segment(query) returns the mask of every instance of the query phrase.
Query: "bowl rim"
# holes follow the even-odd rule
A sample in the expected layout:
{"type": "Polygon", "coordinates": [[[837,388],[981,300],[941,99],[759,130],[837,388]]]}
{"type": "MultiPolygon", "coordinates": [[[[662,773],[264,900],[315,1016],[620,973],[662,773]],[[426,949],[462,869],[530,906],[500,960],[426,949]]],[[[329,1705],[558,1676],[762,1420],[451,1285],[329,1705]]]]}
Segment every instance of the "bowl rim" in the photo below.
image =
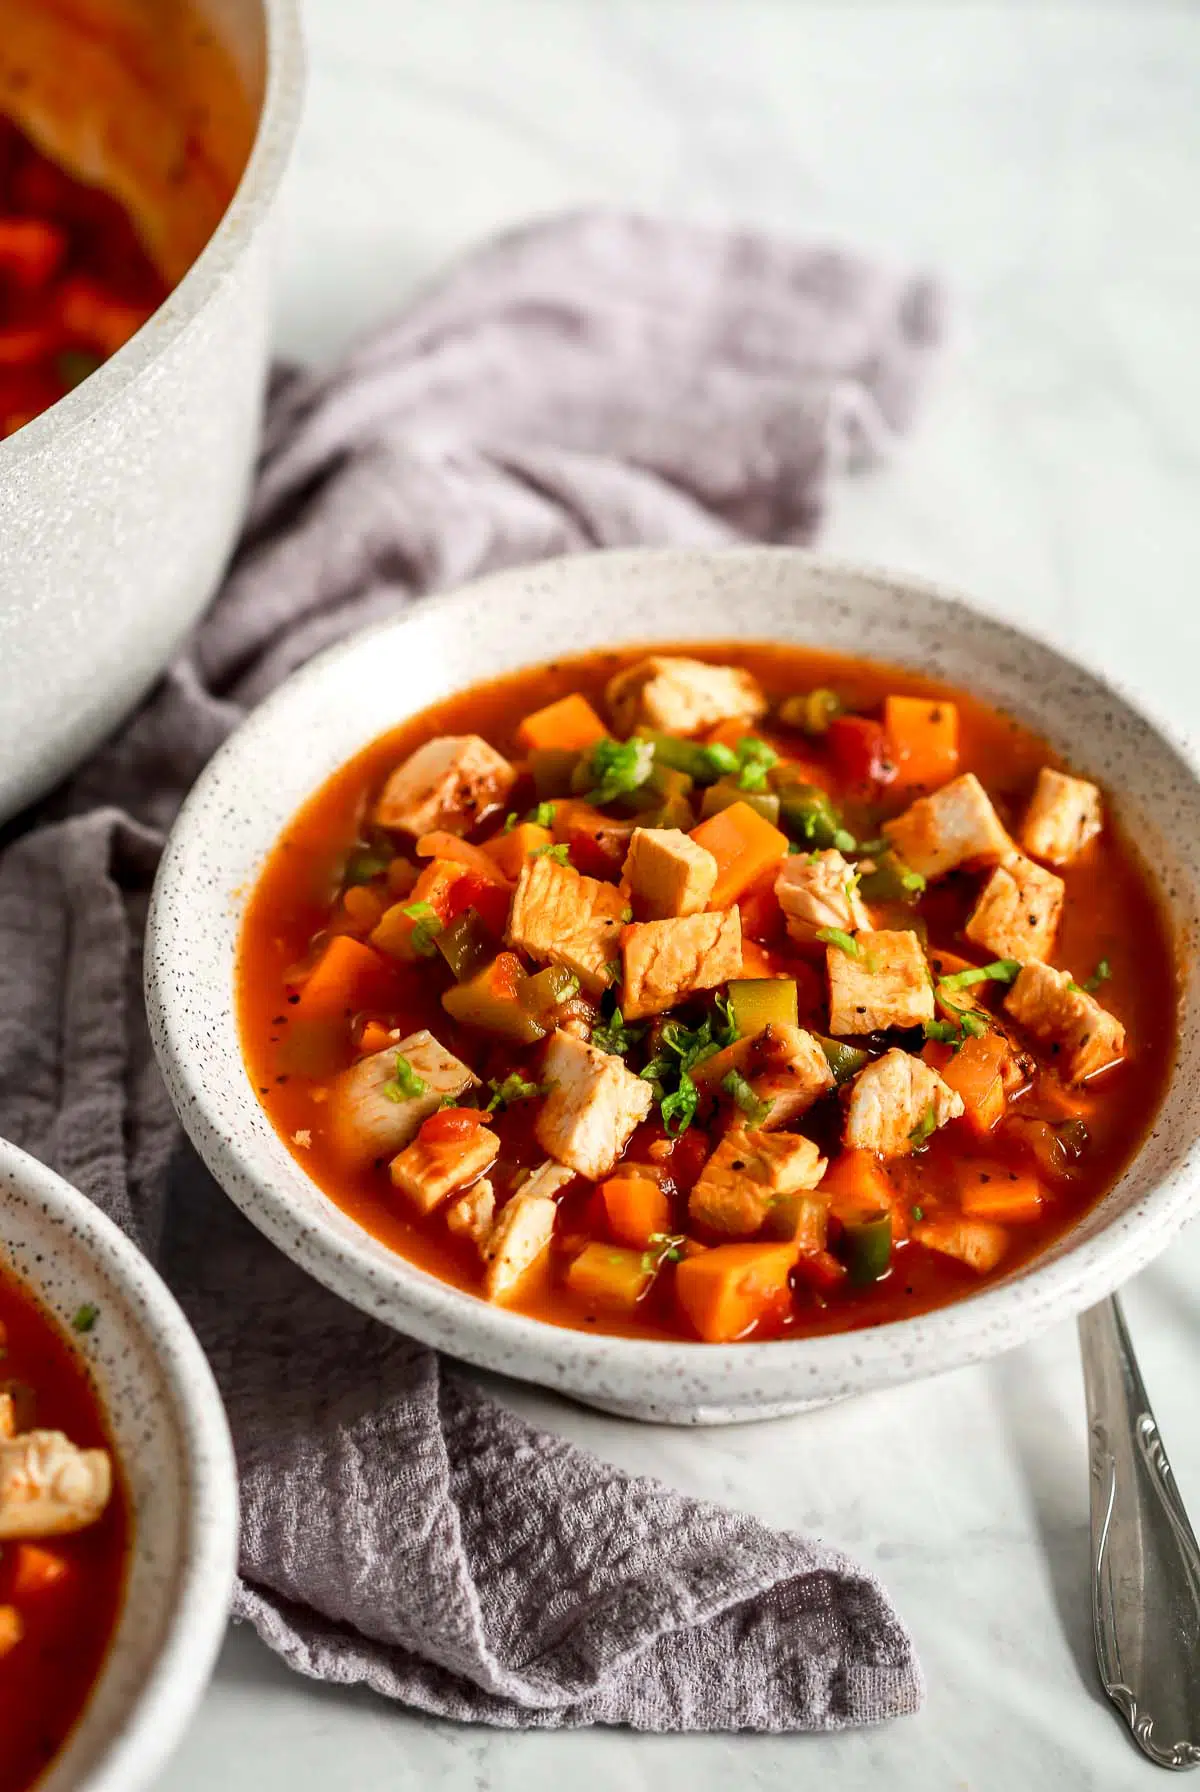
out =
{"type": "MultiPolygon", "coordinates": [[[[239,1503],[236,1464],[228,1422],[212,1371],[187,1318],[155,1268],[111,1219],[61,1175],[10,1141],[0,1138],[0,1175],[31,1192],[53,1229],[71,1233],[112,1280],[129,1293],[129,1319],[150,1341],[169,1393],[171,1414],[179,1438],[188,1492],[174,1602],[151,1668],[125,1714],[121,1728],[73,1792],[136,1792],[152,1783],[179,1740],[205,1690],[226,1630],[237,1564],[239,1503]]],[[[46,1771],[50,1785],[88,1712],[88,1705],[46,1771]]],[[[134,1523],[132,1549],[136,1556],[139,1535],[134,1523]]]]}
{"type": "Polygon", "coordinates": [[[254,138],[239,180],[219,222],[190,267],[161,304],[124,345],[85,380],[5,440],[0,440],[0,476],[14,472],[50,447],[94,421],[167,352],[229,278],[274,199],[288,161],[302,112],[306,60],[298,0],[258,0],[265,29],[265,84],[254,138]]]}
{"type": "MultiPolygon", "coordinates": [[[[937,1358],[924,1373],[941,1372],[1026,1342],[1056,1318],[1076,1314],[1148,1264],[1184,1224],[1200,1190],[1200,1137],[1189,1146],[1176,1167],[1130,1210],[1116,1215],[1099,1232],[1049,1259],[1035,1259],[1020,1275],[919,1315],[851,1331],[732,1345],[625,1337],[568,1328],[492,1305],[429,1274],[396,1252],[401,1277],[384,1277],[357,1237],[333,1239],[297,1215],[270,1179],[250,1166],[231,1136],[229,1116],[210,1103],[183,1051],[183,998],[159,967],[186,962],[186,943],[179,930],[193,830],[206,799],[281,714],[303,711],[332,668],[424,620],[434,607],[449,618],[480,603],[499,583],[557,575],[589,560],[632,572],[652,560],[680,571],[722,562],[795,561],[814,574],[897,587],[978,619],[1080,672],[1121,704],[1175,753],[1200,793],[1200,756],[1190,738],[1074,650],[935,580],[792,546],[735,545],[712,548],[621,548],[561,556],[484,575],[448,593],[433,593],[315,655],[250,712],[209,761],[184,802],[169,835],[153,888],[146,933],[145,992],[154,1047],[182,1124],[225,1192],[268,1238],[330,1290],[389,1323],[447,1349],[438,1322],[455,1316],[462,1324],[449,1353],[492,1370],[504,1355],[506,1372],[569,1392],[578,1391],[580,1368],[661,1380],[701,1370],[713,1388],[752,1383],[756,1372],[789,1359],[812,1378],[835,1377],[849,1393],[923,1373],[894,1367],[898,1346],[918,1324],[937,1358]],[[1003,1343],[994,1336],[1003,1319],[1003,1343]]],[[[229,1080],[227,1108],[258,1107],[247,1075],[229,1080]]],[[[326,1202],[321,1188],[289,1153],[289,1160],[326,1202]]],[[[350,1221],[365,1242],[372,1236],[350,1221]]]]}

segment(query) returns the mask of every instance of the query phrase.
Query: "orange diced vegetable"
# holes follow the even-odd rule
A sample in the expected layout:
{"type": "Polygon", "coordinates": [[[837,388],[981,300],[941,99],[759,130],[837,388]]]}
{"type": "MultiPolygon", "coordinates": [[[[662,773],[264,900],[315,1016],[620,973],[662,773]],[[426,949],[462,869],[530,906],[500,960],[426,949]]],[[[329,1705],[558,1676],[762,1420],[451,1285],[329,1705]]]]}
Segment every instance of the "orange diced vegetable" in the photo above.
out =
{"type": "Polygon", "coordinates": [[[485,1123],[487,1116],[482,1109],[466,1107],[441,1108],[426,1119],[419,1129],[418,1137],[429,1146],[459,1142],[473,1138],[474,1133],[485,1123]]]}
{"type": "Polygon", "coordinates": [[[310,973],[300,987],[296,1015],[307,1020],[332,1020],[370,1006],[379,996],[387,981],[387,967],[376,952],[368,945],[347,934],[339,934],[328,939],[310,973]]]}
{"type": "Polygon", "coordinates": [[[601,1190],[608,1225],[613,1235],[619,1242],[633,1247],[646,1248],[652,1235],[666,1233],[670,1223],[670,1206],[667,1196],[655,1182],[644,1177],[612,1177],[602,1185],[601,1190]]]}
{"type": "Polygon", "coordinates": [[[0,1605],[0,1661],[19,1644],[24,1634],[24,1626],[20,1615],[15,1606],[8,1604],[0,1605]]]}
{"type": "Polygon", "coordinates": [[[896,770],[893,787],[913,786],[936,787],[952,778],[958,769],[958,712],[954,703],[943,700],[892,695],[884,703],[884,722],[896,770]]]}
{"type": "Polygon", "coordinates": [[[584,751],[609,733],[587,699],[578,693],[573,693],[526,716],[517,728],[516,739],[522,750],[555,749],[562,751],[584,751]]]}
{"type": "Polygon", "coordinates": [[[67,244],[65,233],[54,224],[37,217],[0,217],[0,272],[23,292],[32,292],[44,286],[55,272],[65,255],[67,244]]]}
{"type": "Polygon", "coordinates": [[[369,932],[376,926],[389,905],[389,899],[385,894],[366,885],[353,885],[345,890],[342,899],[342,906],[346,921],[354,931],[369,932]]]}
{"type": "Polygon", "coordinates": [[[783,912],[773,889],[779,869],[773,863],[767,876],[760,879],[739,898],[743,941],[748,936],[755,941],[770,944],[780,942],[784,931],[783,912]]]}
{"type": "Polygon", "coordinates": [[[421,837],[417,842],[416,850],[419,857],[455,861],[495,883],[508,882],[493,859],[479,847],[445,831],[439,830],[421,837]]]}
{"type": "Polygon", "coordinates": [[[0,368],[25,367],[45,359],[59,350],[63,344],[62,334],[54,325],[41,323],[0,328],[0,368]]]}
{"type": "Polygon", "coordinates": [[[10,1585],[13,1600],[23,1601],[40,1595],[66,1579],[70,1573],[70,1563],[60,1554],[37,1543],[21,1542],[15,1547],[10,1585]]]}
{"type": "Polygon", "coordinates": [[[723,1244],[679,1263],[676,1270],[676,1288],[680,1304],[701,1339],[715,1344],[737,1340],[765,1317],[785,1305],[789,1297],[788,1279],[798,1255],[795,1243],[750,1243],[723,1244]]]}
{"type": "Polygon", "coordinates": [[[859,1148],[848,1148],[839,1153],[830,1164],[820,1185],[820,1193],[830,1201],[833,1213],[839,1217],[889,1211],[896,1202],[897,1192],[881,1161],[873,1152],[859,1148]]]}
{"type": "Polygon", "coordinates": [[[396,1043],[392,1036],[392,1032],[381,1021],[371,1020],[362,1029],[357,1048],[361,1055],[370,1055],[396,1043]]]}
{"type": "Polygon", "coordinates": [[[1032,1174],[1015,1171],[1002,1163],[976,1159],[963,1159],[954,1164],[962,1211],[970,1217],[1017,1224],[1035,1221],[1042,1215],[1043,1193],[1037,1180],[1032,1174]]]}
{"type": "Polygon", "coordinates": [[[589,1302],[631,1312],[647,1289],[655,1274],[653,1262],[643,1262],[643,1254],[640,1250],[624,1249],[593,1241],[572,1261],[566,1276],[567,1285],[575,1293],[589,1302]]]}
{"type": "Polygon", "coordinates": [[[911,1235],[915,1242],[942,1254],[954,1257],[980,1273],[987,1273],[998,1264],[1007,1246],[1008,1234],[1002,1226],[981,1218],[941,1218],[916,1224],[911,1235]]]}
{"type": "Polygon", "coordinates": [[[398,855],[389,862],[386,877],[389,891],[393,897],[397,898],[408,895],[412,891],[419,874],[416,868],[408,860],[398,855]]]}
{"type": "Polygon", "coordinates": [[[436,858],[422,870],[409,894],[387,908],[370,934],[370,943],[389,957],[412,961],[423,955],[413,943],[413,936],[422,919],[420,912],[415,917],[406,911],[421,903],[428,904],[436,920],[444,924],[448,917],[450,890],[469,873],[461,862],[448,858],[436,858]]]}
{"type": "Polygon", "coordinates": [[[737,801],[691,830],[690,838],[711,852],[717,862],[718,874],[709,906],[713,911],[726,908],[754,885],[771,867],[787,855],[788,838],[743,801],[737,801]]]}
{"type": "Polygon", "coordinates": [[[484,844],[481,850],[489,856],[505,877],[515,882],[519,876],[525,860],[535,849],[550,845],[553,840],[551,830],[533,823],[522,822],[507,832],[496,835],[484,844]]]}
{"type": "Polygon", "coordinates": [[[939,1072],[948,1086],[959,1094],[964,1104],[964,1122],[981,1137],[987,1135],[1002,1117],[1005,1109],[1005,1095],[1002,1072],[1010,1049],[1004,1037],[992,1030],[980,1035],[968,1037],[958,1052],[951,1054],[939,1072]]]}
{"type": "Polygon", "coordinates": [[[848,1266],[827,1250],[823,1249],[802,1255],[798,1258],[795,1270],[796,1279],[820,1293],[826,1293],[839,1286],[847,1280],[849,1273],[848,1266]]]}

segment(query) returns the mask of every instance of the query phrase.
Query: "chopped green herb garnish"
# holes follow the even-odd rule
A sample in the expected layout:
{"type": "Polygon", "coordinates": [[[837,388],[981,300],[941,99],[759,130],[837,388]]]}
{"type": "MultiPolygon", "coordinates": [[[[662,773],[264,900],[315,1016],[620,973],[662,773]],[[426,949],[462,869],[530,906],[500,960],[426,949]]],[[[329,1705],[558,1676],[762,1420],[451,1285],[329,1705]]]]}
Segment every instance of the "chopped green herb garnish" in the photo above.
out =
{"type": "Polygon", "coordinates": [[[989,1029],[987,1021],[979,1014],[969,1010],[961,1012],[960,1024],[964,1033],[973,1037],[980,1037],[987,1033],[989,1029]]]}
{"type": "Polygon", "coordinates": [[[833,844],[836,849],[844,854],[856,850],[856,841],[854,835],[843,828],[838,828],[833,835],[833,844]]]}
{"type": "Polygon", "coordinates": [[[854,937],[842,929],[831,927],[817,930],[815,938],[825,944],[837,948],[847,955],[856,958],[861,957],[862,951],[860,944],[854,937]]]}
{"type": "Polygon", "coordinates": [[[1105,957],[1100,960],[1091,976],[1085,979],[1082,986],[1083,991],[1091,993],[1098,989],[1102,983],[1110,979],[1113,974],[1109,960],[1105,957]]]}
{"type": "Polygon", "coordinates": [[[99,1316],[99,1309],[94,1303],[84,1303],[76,1311],[72,1318],[72,1327],[77,1333],[85,1334],[91,1332],[95,1325],[99,1316]]]}
{"type": "Polygon", "coordinates": [[[669,1136],[678,1136],[686,1130],[695,1116],[699,1101],[699,1093],[691,1077],[685,1071],[680,1073],[678,1087],[671,1093],[664,1096],[659,1104],[664,1128],[669,1136]]]}
{"type": "Polygon", "coordinates": [[[736,773],[739,769],[739,760],[737,754],[724,743],[715,743],[703,746],[700,750],[708,764],[715,773],[727,776],[736,773]]]}
{"type": "Polygon", "coordinates": [[[927,1144],[937,1125],[935,1110],[931,1103],[908,1136],[915,1150],[922,1150],[927,1144]]]}
{"type": "Polygon", "coordinates": [[[768,743],[756,737],[745,737],[739,740],[735,749],[738,769],[738,787],[749,792],[758,792],[766,789],[767,773],[778,762],[779,756],[768,743]]]}
{"type": "Polygon", "coordinates": [[[501,1111],[513,1103],[541,1095],[546,1092],[543,1086],[525,1079],[517,1072],[512,1072],[501,1080],[488,1079],[492,1095],[485,1111],[489,1113],[501,1111]]]}
{"type": "Polygon", "coordinates": [[[761,1127],[769,1115],[774,1104],[769,1100],[764,1100],[756,1096],[752,1086],[742,1073],[734,1068],[723,1078],[721,1086],[724,1092],[732,1098],[751,1128],[761,1127]]]}
{"type": "Polygon", "coordinates": [[[924,1219],[925,1215],[924,1208],[918,1204],[914,1204],[910,1210],[912,1220],[918,1223],[924,1219]]]}
{"type": "Polygon", "coordinates": [[[512,832],[518,824],[519,817],[517,811],[507,813],[502,832],[507,834],[512,832]]]}
{"type": "Polygon", "coordinates": [[[528,857],[537,858],[543,857],[551,859],[564,866],[570,865],[570,855],[568,843],[563,842],[555,844],[546,844],[533,848],[528,857]]]}
{"type": "Polygon", "coordinates": [[[599,1023],[591,1031],[590,1042],[599,1049],[609,1054],[625,1057],[634,1045],[642,1039],[646,1029],[642,1026],[629,1026],[624,1022],[620,1008],[616,1007],[608,1021],[599,1023]]]}
{"type": "Polygon", "coordinates": [[[971,967],[939,979],[939,987],[945,989],[962,989],[987,980],[1010,983],[1016,979],[1021,969],[1020,961],[1008,959],[994,961],[982,967],[971,967]]]}
{"type": "Polygon", "coordinates": [[[888,840],[883,836],[860,842],[857,848],[858,852],[865,856],[875,855],[884,851],[888,848],[888,840]]]}
{"type": "Polygon", "coordinates": [[[740,1036],[740,1028],[735,1014],[731,996],[718,993],[714,999],[714,1012],[711,1020],[712,1036],[722,1048],[735,1042],[740,1036]]]}
{"type": "Polygon", "coordinates": [[[681,1246],[686,1242],[686,1236],[655,1232],[649,1235],[648,1243],[651,1248],[642,1254],[641,1266],[645,1273],[654,1273],[665,1262],[679,1262],[682,1256],[681,1246]]]}
{"type": "Polygon", "coordinates": [[[587,802],[602,805],[640,788],[650,776],[654,767],[654,744],[647,740],[635,737],[623,742],[606,739],[599,741],[593,749],[588,761],[589,773],[597,782],[586,794],[587,802]]]}
{"type": "Polygon", "coordinates": [[[414,1070],[409,1061],[403,1054],[396,1053],[394,1078],[382,1085],[381,1093],[388,1099],[395,1102],[414,1100],[428,1093],[428,1083],[414,1070]]]}
{"type": "Polygon", "coordinates": [[[414,949],[420,956],[431,957],[436,950],[435,940],[445,928],[443,922],[429,902],[421,900],[404,906],[403,913],[415,922],[410,941],[414,949]]]}
{"type": "Polygon", "coordinates": [[[926,878],[918,872],[906,867],[901,867],[898,872],[899,880],[903,888],[918,894],[926,890],[926,878]]]}
{"type": "Polygon", "coordinates": [[[621,919],[624,924],[629,924],[633,922],[634,916],[633,910],[631,906],[626,906],[622,911],[621,919]]]}
{"type": "Polygon", "coordinates": [[[617,958],[606,962],[604,967],[607,978],[610,984],[619,983],[622,977],[622,961],[617,958]]]}
{"type": "Polygon", "coordinates": [[[924,1035],[926,1039],[958,1047],[961,1042],[960,1028],[950,1020],[936,1020],[924,1022],[924,1035]]]}
{"type": "Polygon", "coordinates": [[[541,827],[548,828],[552,826],[555,814],[555,803],[551,801],[543,801],[538,803],[534,809],[530,811],[527,819],[541,827]]]}

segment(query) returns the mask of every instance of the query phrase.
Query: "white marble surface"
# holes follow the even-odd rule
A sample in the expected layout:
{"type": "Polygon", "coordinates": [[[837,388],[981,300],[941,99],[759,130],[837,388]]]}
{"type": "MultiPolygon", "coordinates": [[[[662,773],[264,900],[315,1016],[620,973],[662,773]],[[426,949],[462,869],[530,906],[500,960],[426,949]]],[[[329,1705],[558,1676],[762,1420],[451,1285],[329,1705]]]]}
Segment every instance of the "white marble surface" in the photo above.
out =
{"type": "MultiPolygon", "coordinates": [[[[1083,647],[1186,728],[1193,720],[1200,617],[1191,598],[1200,558],[1200,361],[1192,339],[1199,311],[1200,11],[1143,0],[1059,7],[946,0],[366,0],[308,0],[312,92],[287,201],[278,341],[290,353],[325,356],[478,235],[534,212],[598,200],[839,236],[944,269],[956,291],[961,338],[921,430],[898,464],[842,492],[825,545],[940,576],[1083,647]]],[[[312,1686],[290,1676],[247,1634],[231,1635],[206,1702],[163,1784],[163,1792],[359,1792],[447,1787],[502,1792],[764,1788],[819,1782],[824,1792],[1006,1792],[1016,1785],[1131,1789],[1154,1781],[1097,1695],[1091,1660],[1086,1575],[1086,1472],[1080,1379],[1073,1330],[1064,1327],[1008,1359],[842,1408],[764,1427],[689,1434],[634,1428],[520,1391],[518,1403],[616,1461],[834,1540],[879,1570],[916,1634],[930,1686],[923,1714],[884,1730],[830,1739],[636,1738],[621,1733],[493,1734],[419,1720],[367,1695],[312,1686]]],[[[1200,1231],[1195,1227],[1128,1293],[1128,1312],[1182,1489],[1200,1517],[1200,1438],[1194,1389],[1200,1361],[1200,1231]]]]}

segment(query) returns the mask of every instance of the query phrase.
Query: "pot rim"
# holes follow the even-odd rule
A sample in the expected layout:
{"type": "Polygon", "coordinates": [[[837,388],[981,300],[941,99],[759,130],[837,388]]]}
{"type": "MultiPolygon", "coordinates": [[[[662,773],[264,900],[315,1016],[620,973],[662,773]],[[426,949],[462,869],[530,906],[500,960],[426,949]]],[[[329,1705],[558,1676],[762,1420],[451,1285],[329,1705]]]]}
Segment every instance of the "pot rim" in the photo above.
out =
{"type": "Polygon", "coordinates": [[[304,47],[298,0],[259,0],[266,31],[266,78],[255,137],[240,180],[215,230],[185,275],[129,341],[77,387],[0,444],[0,475],[12,472],[70,434],[89,424],[161,359],[229,278],[271,207],[286,168],[302,112],[305,72],[304,47]]]}

